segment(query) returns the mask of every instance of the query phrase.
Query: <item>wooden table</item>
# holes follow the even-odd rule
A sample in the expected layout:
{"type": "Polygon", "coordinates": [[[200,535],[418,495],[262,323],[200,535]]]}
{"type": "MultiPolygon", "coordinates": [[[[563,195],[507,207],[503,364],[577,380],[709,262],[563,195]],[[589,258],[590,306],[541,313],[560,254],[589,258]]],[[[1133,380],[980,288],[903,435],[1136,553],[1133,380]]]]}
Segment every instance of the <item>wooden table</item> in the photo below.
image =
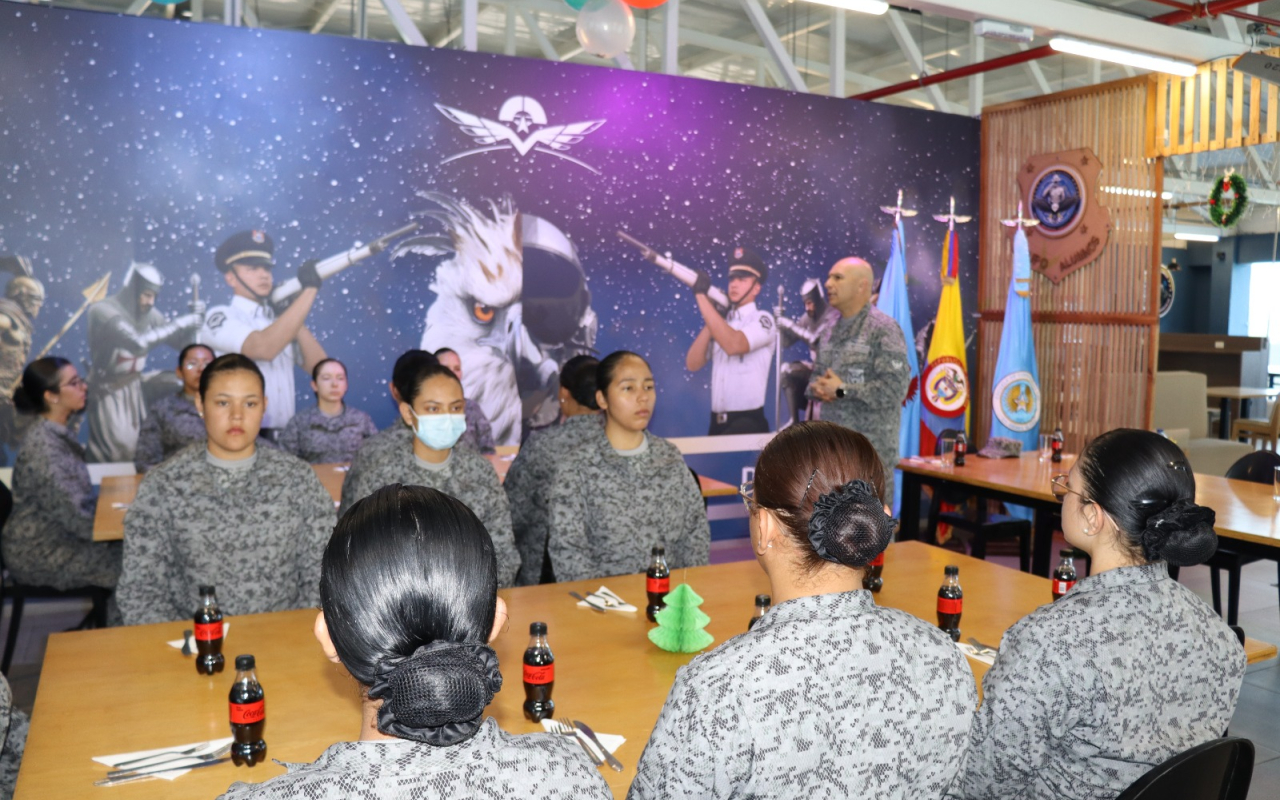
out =
{"type": "MultiPolygon", "coordinates": [[[[30,798],[87,796],[97,791],[90,785],[107,770],[90,757],[226,736],[226,702],[232,671],[210,678],[196,674],[192,660],[164,644],[190,623],[174,623],[50,635],[16,797],[30,798]]],[[[540,730],[522,717],[521,659],[531,621],[545,621],[557,663],[556,715],[586,719],[599,732],[622,734],[628,741],[617,753],[626,771],[601,770],[617,797],[624,796],[643,748],[678,669],[692,657],[660,651],[645,638],[650,625],[642,614],[598,613],[577,607],[568,590],[594,591],[602,582],[634,603],[644,603],[643,574],[596,580],[502,590],[511,612],[510,625],[495,643],[507,682],[489,710],[504,729],[517,734],[540,730]]],[[[235,654],[254,653],[266,695],[268,756],[290,761],[313,761],[329,744],[358,735],[358,688],[342,668],[325,660],[312,636],[313,610],[235,617],[224,650],[229,662],[235,654]]],[[[966,595],[963,634],[995,645],[1013,622],[1052,597],[1048,580],[916,542],[893,544],[886,557],[885,584],[876,601],[935,622],[936,589],[946,564],[958,564],[966,595]]],[[[767,578],[753,561],[674,571],[673,579],[691,584],[704,598],[711,621],[707,628],[718,644],[746,629],[756,593],[769,591],[767,578]]],[[[195,771],[175,781],[146,781],[111,788],[112,798],[211,798],[235,780],[260,781],[283,772],[272,763],[249,769],[223,765],[195,771]]],[[[1275,657],[1276,647],[1250,640],[1245,647],[1251,661],[1275,657]]],[[[979,681],[987,666],[970,660],[979,681]]]]}
{"type": "Polygon", "coordinates": [[[1280,393],[1280,388],[1272,388],[1237,386],[1215,386],[1207,388],[1207,398],[1220,400],[1219,439],[1228,439],[1230,435],[1231,423],[1231,406],[1233,402],[1238,403],[1240,407],[1240,418],[1249,418],[1249,404],[1252,399],[1259,398],[1276,398],[1280,393]]]}

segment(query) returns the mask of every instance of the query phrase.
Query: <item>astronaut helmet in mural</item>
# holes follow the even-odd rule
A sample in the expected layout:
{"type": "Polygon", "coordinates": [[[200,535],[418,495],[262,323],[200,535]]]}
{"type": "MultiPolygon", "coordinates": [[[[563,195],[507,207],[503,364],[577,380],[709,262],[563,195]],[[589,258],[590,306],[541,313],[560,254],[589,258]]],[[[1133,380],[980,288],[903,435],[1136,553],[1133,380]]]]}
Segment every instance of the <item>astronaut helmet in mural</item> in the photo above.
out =
{"type": "Polygon", "coordinates": [[[807,278],[802,285],[800,292],[806,313],[812,320],[817,320],[825,313],[827,306],[824,287],[821,279],[815,278],[807,278]]]}
{"type": "Polygon", "coordinates": [[[120,305],[139,323],[150,314],[155,305],[156,299],[164,283],[163,274],[153,265],[134,261],[126,272],[121,290],[117,294],[120,305]]]}
{"type": "Polygon", "coordinates": [[[754,301],[769,274],[769,268],[760,255],[750,248],[738,246],[730,252],[728,272],[729,281],[727,295],[730,302],[734,307],[745,305],[754,301]]]}
{"type": "Polygon", "coordinates": [[[261,301],[269,296],[274,282],[271,270],[274,266],[274,241],[265,231],[255,229],[237,232],[226,239],[215,251],[215,264],[223,274],[229,286],[238,294],[247,294],[250,298],[261,301]]]}
{"type": "Polygon", "coordinates": [[[30,262],[26,257],[18,255],[0,255],[0,272],[8,272],[15,275],[6,286],[5,297],[19,305],[28,318],[36,319],[45,301],[45,290],[43,284],[34,277],[30,262]]]}

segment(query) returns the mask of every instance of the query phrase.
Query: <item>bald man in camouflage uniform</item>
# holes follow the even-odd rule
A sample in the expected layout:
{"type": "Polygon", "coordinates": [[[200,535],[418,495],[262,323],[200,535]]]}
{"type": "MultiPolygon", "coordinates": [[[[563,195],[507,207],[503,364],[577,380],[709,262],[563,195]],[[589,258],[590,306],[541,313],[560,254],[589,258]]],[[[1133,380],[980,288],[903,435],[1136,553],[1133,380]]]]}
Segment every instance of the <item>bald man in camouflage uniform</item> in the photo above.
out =
{"type": "Polygon", "coordinates": [[[873,274],[870,264],[859,258],[845,258],[832,265],[826,284],[829,303],[840,312],[841,318],[819,343],[813,373],[817,377],[809,386],[809,396],[823,402],[821,418],[863,433],[872,443],[884,466],[886,501],[893,496],[893,472],[900,457],[898,441],[902,406],[910,380],[905,339],[901,328],[893,318],[871,305],[873,274]]]}

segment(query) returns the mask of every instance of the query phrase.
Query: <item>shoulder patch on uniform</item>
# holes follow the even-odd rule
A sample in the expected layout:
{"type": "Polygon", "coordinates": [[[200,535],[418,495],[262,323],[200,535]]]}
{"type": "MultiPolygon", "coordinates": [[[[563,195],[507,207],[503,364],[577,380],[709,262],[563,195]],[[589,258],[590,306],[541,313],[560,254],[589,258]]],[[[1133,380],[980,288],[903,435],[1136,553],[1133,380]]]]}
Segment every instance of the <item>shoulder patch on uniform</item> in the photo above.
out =
{"type": "Polygon", "coordinates": [[[206,325],[212,330],[218,330],[226,320],[226,312],[218,311],[209,316],[206,320],[206,325]]]}
{"type": "Polygon", "coordinates": [[[768,314],[760,314],[759,320],[761,325],[765,330],[769,330],[773,328],[773,318],[768,314]]]}

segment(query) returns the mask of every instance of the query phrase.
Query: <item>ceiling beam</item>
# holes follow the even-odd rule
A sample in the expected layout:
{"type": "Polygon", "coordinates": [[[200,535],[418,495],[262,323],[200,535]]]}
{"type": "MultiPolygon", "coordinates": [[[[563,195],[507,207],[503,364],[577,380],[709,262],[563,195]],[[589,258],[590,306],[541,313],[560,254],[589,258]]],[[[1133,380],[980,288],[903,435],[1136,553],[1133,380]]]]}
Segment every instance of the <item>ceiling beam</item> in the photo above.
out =
{"type": "MultiPolygon", "coordinates": [[[[921,76],[929,74],[928,64],[921,50],[908,30],[900,12],[891,8],[887,14],[887,19],[891,32],[909,63],[916,72],[921,76]]],[[[928,96],[938,110],[948,111],[950,107],[941,88],[936,85],[930,85],[926,90],[928,96]]]]}
{"type": "Polygon", "coordinates": [[[744,10],[773,61],[785,79],[786,88],[799,92],[807,92],[808,88],[786,51],[777,33],[763,8],[757,0],[741,0],[744,10]]]}

